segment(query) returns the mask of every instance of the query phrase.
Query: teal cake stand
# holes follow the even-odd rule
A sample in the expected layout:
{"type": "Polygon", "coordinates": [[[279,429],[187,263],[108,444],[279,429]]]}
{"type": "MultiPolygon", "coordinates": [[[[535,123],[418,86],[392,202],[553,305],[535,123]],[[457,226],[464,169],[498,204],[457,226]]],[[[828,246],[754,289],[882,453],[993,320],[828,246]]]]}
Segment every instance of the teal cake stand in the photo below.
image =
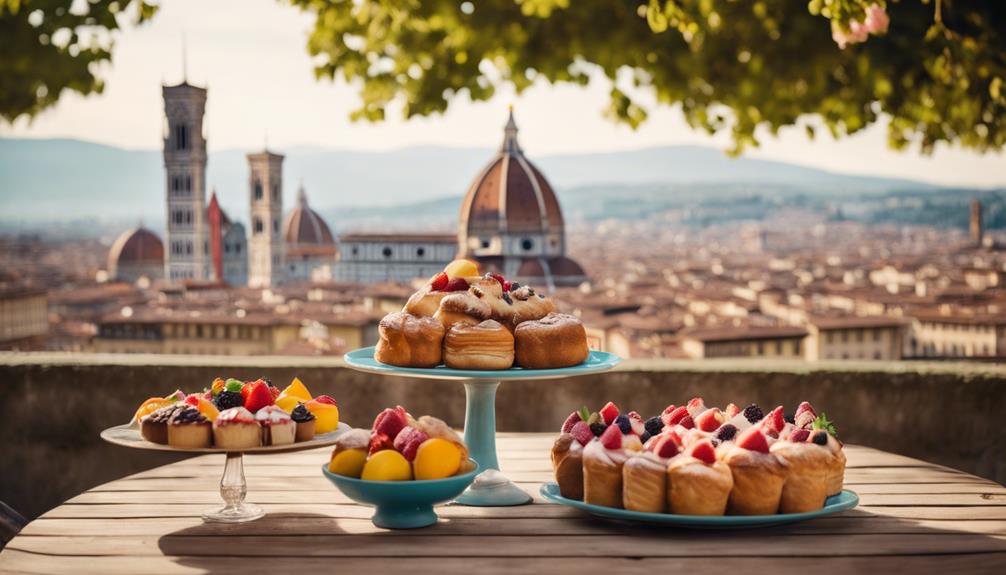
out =
{"type": "Polygon", "coordinates": [[[509,506],[529,503],[533,498],[507,478],[500,470],[496,450],[495,395],[500,384],[505,381],[525,379],[541,380],[572,377],[597,373],[609,370],[619,363],[620,358],[610,353],[591,351],[586,361],[579,365],[563,369],[535,370],[516,368],[495,371],[471,370],[456,370],[441,366],[434,368],[403,368],[380,363],[374,359],[374,347],[366,347],[347,353],[344,358],[348,366],[364,372],[413,378],[451,380],[463,382],[466,392],[466,407],[464,439],[471,455],[482,471],[471,485],[455,502],[471,506],[509,506]]]}

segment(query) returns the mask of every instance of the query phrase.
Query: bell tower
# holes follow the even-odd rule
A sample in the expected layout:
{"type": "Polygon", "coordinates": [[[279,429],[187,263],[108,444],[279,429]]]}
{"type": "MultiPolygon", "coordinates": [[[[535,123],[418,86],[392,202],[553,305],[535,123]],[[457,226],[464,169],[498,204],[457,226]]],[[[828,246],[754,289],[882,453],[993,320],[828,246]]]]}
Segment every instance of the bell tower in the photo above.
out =
{"type": "Polygon", "coordinates": [[[206,140],[203,133],[203,121],[208,90],[184,82],[175,86],[162,86],[165,111],[165,124],[163,138],[163,155],[165,168],[167,216],[165,254],[165,278],[172,283],[188,280],[205,280],[211,278],[208,225],[205,205],[206,140]]]}
{"type": "Polygon", "coordinates": [[[265,150],[263,152],[247,155],[250,171],[249,184],[251,223],[249,255],[249,287],[269,287],[279,285],[286,276],[284,243],[282,233],[282,164],[284,156],[265,150]]]}

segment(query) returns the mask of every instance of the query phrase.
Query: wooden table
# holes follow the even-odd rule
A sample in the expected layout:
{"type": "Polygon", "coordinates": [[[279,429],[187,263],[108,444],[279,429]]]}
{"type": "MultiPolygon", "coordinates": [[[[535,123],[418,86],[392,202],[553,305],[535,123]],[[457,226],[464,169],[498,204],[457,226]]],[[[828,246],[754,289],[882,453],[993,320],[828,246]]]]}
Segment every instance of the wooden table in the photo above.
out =
{"type": "Polygon", "coordinates": [[[848,446],[847,486],[861,494],[861,507],[843,514],[794,525],[750,531],[702,532],[621,524],[585,516],[573,510],[543,502],[537,493],[539,484],[551,478],[548,452],[553,434],[500,434],[499,452],[505,472],[536,498],[533,505],[507,508],[442,507],[440,524],[426,529],[389,532],[373,527],[369,509],[352,503],[323,478],[318,467],[327,459],[328,449],[289,454],[245,457],[250,501],[267,506],[266,518],[243,525],[203,524],[199,512],[219,501],[217,487],[224,457],[212,454],[165,466],[102,485],[76,497],[28,525],[0,555],[0,572],[133,574],[227,572],[280,574],[294,572],[382,574],[391,572],[480,574],[489,572],[598,574],[700,572],[756,574],[760,568],[777,573],[927,573],[1006,573],[1006,487],[948,468],[863,447],[848,446]]]}

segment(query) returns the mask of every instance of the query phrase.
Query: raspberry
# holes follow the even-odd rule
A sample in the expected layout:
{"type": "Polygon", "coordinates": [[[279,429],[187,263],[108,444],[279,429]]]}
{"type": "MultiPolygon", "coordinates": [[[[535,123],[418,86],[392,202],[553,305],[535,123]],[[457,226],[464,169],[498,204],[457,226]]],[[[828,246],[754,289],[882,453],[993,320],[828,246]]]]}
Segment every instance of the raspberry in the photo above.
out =
{"type": "Polygon", "coordinates": [[[693,418],[707,409],[705,405],[704,401],[701,397],[697,397],[690,400],[687,405],[689,416],[690,414],[693,418]]]}
{"type": "Polygon", "coordinates": [[[571,428],[569,432],[572,437],[582,445],[585,445],[591,441],[595,436],[589,425],[585,422],[578,420],[571,428]]]}
{"type": "Polygon", "coordinates": [[[599,412],[603,420],[606,425],[610,425],[620,413],[617,407],[614,403],[609,401],[599,412]]]}
{"type": "Polygon", "coordinates": [[[647,420],[644,425],[645,431],[649,433],[651,436],[659,434],[664,427],[664,424],[660,416],[654,416],[647,420]]]}
{"type": "Polygon", "coordinates": [[[689,416],[687,407],[683,406],[675,409],[664,417],[663,420],[664,424],[668,426],[672,426],[679,423],[684,418],[689,416]]]}
{"type": "Polygon", "coordinates": [[[561,428],[561,433],[568,433],[573,426],[577,423],[583,421],[578,411],[574,411],[574,412],[570,414],[564,422],[561,428]]]}
{"type": "Polygon", "coordinates": [[[616,426],[613,425],[608,427],[600,437],[600,441],[605,448],[614,450],[622,448],[622,431],[616,426]]]}
{"type": "Polygon", "coordinates": [[[736,404],[731,403],[726,406],[724,412],[726,415],[727,419],[731,419],[739,413],[740,413],[740,409],[736,404]]]}
{"type": "Polygon", "coordinates": [[[805,442],[809,438],[810,434],[809,430],[803,429],[798,429],[793,431],[789,438],[790,442],[805,442]]]}
{"type": "Polygon", "coordinates": [[[589,425],[590,430],[592,431],[595,436],[601,436],[607,429],[609,427],[602,423],[594,423],[589,425]]]}
{"type": "Polygon", "coordinates": [[[691,455],[707,464],[713,464],[716,460],[715,448],[709,440],[701,440],[693,445],[691,449],[691,455]]]}
{"type": "Polygon", "coordinates": [[[629,419],[626,415],[618,415],[613,422],[613,426],[617,426],[623,434],[627,434],[632,432],[631,423],[629,419]]]}
{"type": "Polygon", "coordinates": [[[467,281],[463,278],[458,277],[450,280],[445,286],[443,291],[451,292],[458,291],[464,291],[468,290],[470,286],[467,281]]]}
{"type": "Polygon", "coordinates": [[[764,418],[762,410],[755,404],[751,404],[743,410],[744,417],[752,424],[757,422],[764,418]]]}
{"type": "Polygon", "coordinates": [[[448,275],[444,272],[439,272],[431,281],[431,290],[436,291],[441,291],[445,289],[450,281],[448,275]]]}
{"type": "Polygon", "coordinates": [[[387,449],[394,449],[393,440],[386,435],[386,434],[374,432],[371,436],[368,447],[368,454],[371,455],[379,451],[387,449]]]}
{"type": "Polygon", "coordinates": [[[694,429],[695,425],[693,418],[689,415],[687,415],[679,421],[677,425],[680,425],[686,429],[694,429]]]}
{"type": "Polygon", "coordinates": [[[730,441],[734,439],[738,431],[737,427],[729,423],[722,426],[717,433],[716,438],[717,439],[722,442],[730,441]]]}
{"type": "Polygon", "coordinates": [[[698,429],[705,432],[712,432],[719,428],[721,423],[720,416],[720,412],[718,408],[712,408],[703,412],[696,417],[695,418],[695,423],[698,429]]]}

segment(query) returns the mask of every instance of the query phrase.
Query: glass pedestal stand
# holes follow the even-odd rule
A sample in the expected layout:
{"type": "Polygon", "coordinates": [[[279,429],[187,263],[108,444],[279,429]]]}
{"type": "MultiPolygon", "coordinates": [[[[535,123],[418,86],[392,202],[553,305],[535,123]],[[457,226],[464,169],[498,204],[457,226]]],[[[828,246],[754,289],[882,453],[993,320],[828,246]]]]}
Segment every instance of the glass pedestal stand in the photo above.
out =
{"type": "Polygon", "coordinates": [[[201,515],[204,520],[213,522],[236,523],[251,521],[261,518],[265,513],[261,507],[244,501],[247,493],[247,486],[243,466],[243,454],[239,452],[228,452],[220,485],[220,494],[224,502],[223,506],[205,512],[201,515]]]}

